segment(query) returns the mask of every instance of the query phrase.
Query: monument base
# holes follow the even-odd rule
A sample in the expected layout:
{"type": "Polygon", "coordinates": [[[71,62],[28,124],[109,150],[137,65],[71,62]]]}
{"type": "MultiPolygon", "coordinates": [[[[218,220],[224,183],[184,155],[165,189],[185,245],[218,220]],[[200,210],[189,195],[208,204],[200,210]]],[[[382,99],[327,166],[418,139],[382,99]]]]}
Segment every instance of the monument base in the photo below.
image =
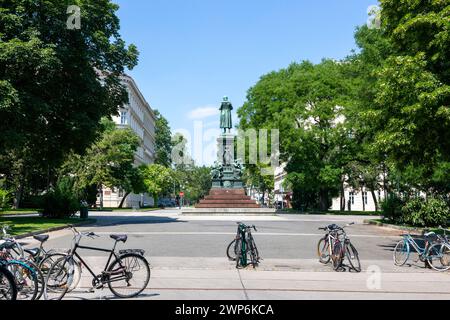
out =
{"type": "Polygon", "coordinates": [[[191,216],[203,215],[224,216],[276,216],[276,209],[258,208],[196,208],[194,209],[186,209],[182,210],[182,215],[191,216]]]}
{"type": "Polygon", "coordinates": [[[260,208],[260,205],[255,201],[245,194],[245,189],[230,189],[214,188],[210,190],[210,194],[200,201],[196,208],[201,209],[209,209],[213,208],[220,209],[231,209],[242,208],[253,209],[260,208]]]}

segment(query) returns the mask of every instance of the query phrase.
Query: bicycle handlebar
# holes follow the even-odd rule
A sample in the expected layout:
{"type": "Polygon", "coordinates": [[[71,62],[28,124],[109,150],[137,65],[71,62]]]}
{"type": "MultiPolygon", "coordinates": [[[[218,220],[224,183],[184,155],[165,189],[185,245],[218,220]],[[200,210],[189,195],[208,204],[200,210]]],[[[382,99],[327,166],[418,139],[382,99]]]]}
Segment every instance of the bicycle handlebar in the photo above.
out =
{"type": "Polygon", "coordinates": [[[240,227],[241,225],[245,227],[247,229],[252,229],[252,227],[255,231],[256,232],[258,231],[255,225],[249,226],[248,226],[241,222],[237,222],[237,223],[240,227]]]}

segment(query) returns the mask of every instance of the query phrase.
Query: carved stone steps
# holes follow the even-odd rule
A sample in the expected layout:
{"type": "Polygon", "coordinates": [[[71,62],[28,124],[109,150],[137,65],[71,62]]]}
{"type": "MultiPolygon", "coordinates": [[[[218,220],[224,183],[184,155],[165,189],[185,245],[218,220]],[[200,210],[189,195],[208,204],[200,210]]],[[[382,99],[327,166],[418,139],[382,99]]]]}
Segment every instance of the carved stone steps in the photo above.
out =
{"type": "Polygon", "coordinates": [[[245,189],[221,189],[219,188],[215,189],[213,188],[210,192],[210,194],[200,201],[196,208],[261,208],[258,204],[248,196],[245,193],[245,189]]]}

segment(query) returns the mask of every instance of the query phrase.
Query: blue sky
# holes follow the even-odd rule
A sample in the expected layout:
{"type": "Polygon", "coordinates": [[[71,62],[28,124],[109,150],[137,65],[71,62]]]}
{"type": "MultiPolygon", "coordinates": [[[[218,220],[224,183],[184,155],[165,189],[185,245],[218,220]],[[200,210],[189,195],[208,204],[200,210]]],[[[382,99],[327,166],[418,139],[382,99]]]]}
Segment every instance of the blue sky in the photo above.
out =
{"type": "Polygon", "coordinates": [[[114,0],[121,6],[118,14],[121,20],[121,33],[126,42],[136,44],[140,52],[139,65],[129,73],[134,77],[139,87],[152,107],[159,110],[168,119],[173,130],[184,128],[193,134],[194,120],[202,120],[209,129],[218,126],[217,116],[214,110],[218,108],[224,95],[228,95],[236,110],[244,103],[247,90],[256,83],[263,74],[286,67],[291,63],[306,60],[320,62],[322,58],[340,59],[348,55],[355,46],[353,35],[356,26],[364,24],[368,19],[367,8],[378,2],[374,0],[226,0],[114,0]]]}

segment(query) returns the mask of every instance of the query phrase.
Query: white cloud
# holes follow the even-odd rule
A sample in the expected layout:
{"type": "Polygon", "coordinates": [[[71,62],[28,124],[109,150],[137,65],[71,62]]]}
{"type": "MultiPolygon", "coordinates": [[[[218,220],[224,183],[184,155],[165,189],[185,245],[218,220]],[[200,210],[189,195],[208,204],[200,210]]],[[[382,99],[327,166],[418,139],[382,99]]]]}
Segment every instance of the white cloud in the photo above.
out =
{"type": "Polygon", "coordinates": [[[218,115],[219,113],[218,107],[211,106],[208,106],[204,107],[200,107],[193,110],[188,114],[189,119],[194,120],[204,119],[207,118],[218,115]]]}

